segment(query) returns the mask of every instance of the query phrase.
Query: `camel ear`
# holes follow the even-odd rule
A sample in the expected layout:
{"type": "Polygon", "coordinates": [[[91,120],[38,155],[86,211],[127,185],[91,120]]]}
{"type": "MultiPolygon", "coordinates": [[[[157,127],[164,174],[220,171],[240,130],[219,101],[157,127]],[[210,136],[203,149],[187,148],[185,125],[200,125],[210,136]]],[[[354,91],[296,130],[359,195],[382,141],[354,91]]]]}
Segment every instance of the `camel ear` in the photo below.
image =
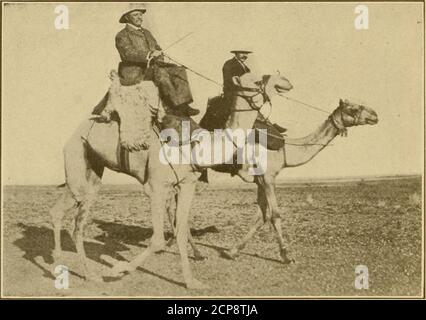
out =
{"type": "Polygon", "coordinates": [[[232,80],[234,84],[234,85],[239,86],[241,86],[241,82],[240,77],[236,76],[234,76],[233,75],[232,80]]]}
{"type": "Polygon", "coordinates": [[[339,106],[342,107],[344,103],[342,99],[339,99],[339,106]]]}

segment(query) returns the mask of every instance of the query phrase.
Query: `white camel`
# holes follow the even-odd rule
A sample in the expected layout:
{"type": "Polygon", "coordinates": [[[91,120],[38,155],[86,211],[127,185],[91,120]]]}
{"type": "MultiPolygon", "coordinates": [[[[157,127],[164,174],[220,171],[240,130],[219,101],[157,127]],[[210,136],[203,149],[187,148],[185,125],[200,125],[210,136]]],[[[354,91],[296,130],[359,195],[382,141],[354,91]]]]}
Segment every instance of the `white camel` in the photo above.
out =
{"type": "MultiPolygon", "coordinates": [[[[61,243],[60,232],[64,213],[72,211],[75,215],[75,227],[73,236],[84,275],[86,279],[100,280],[100,275],[94,273],[87,265],[83,239],[84,233],[84,228],[89,210],[99,190],[103,173],[105,167],[115,171],[124,173],[135,178],[144,186],[144,190],[150,198],[153,233],[150,244],[146,250],[129,263],[118,263],[112,270],[114,274],[120,274],[125,271],[132,271],[142,264],[149,255],[164,248],[164,216],[167,210],[167,205],[171,203],[170,199],[176,199],[176,239],[181,258],[184,281],[187,288],[205,288],[204,284],[195,278],[192,273],[189,262],[187,248],[189,228],[188,223],[191,203],[193,198],[197,176],[197,167],[190,165],[168,165],[158,161],[162,145],[153,129],[144,144],[149,146],[149,150],[142,150],[129,153],[124,165],[118,151],[120,143],[118,122],[101,123],[86,120],[78,128],[64,147],[66,190],[50,211],[54,230],[55,247],[53,253],[56,262],[61,257],[61,243]]],[[[269,95],[286,92],[293,87],[284,76],[271,76],[268,82],[263,84],[254,80],[250,74],[245,76],[234,78],[235,84],[241,89],[234,98],[232,112],[227,123],[227,127],[233,129],[237,128],[246,129],[251,129],[257,115],[257,111],[253,109],[253,104],[262,104],[264,98],[261,94],[255,99],[250,99],[253,90],[261,90],[269,95]]],[[[131,116],[124,110],[119,111],[120,117],[124,122],[129,123],[131,116]]],[[[136,114],[132,114],[134,123],[145,121],[136,114]]],[[[140,140],[136,139],[134,149],[140,149],[140,140]]],[[[127,141],[126,145],[132,144],[132,141],[127,141]]],[[[223,139],[230,139],[227,135],[223,139]]],[[[225,162],[231,159],[224,159],[225,162]]]]}
{"type": "Polygon", "coordinates": [[[268,151],[268,164],[266,172],[264,175],[256,177],[255,182],[258,186],[257,199],[259,215],[254,225],[240,242],[229,250],[224,252],[227,257],[233,259],[237,256],[240,250],[244,248],[249,239],[251,239],[257,230],[267,222],[271,221],[277,235],[280,251],[281,258],[283,263],[289,263],[293,260],[287,256],[287,249],[283,238],[281,222],[281,218],[286,215],[279,208],[275,191],[275,180],[277,176],[283,169],[287,168],[300,166],[310,161],[332,141],[337,136],[347,134],[347,128],[356,126],[369,125],[373,125],[378,123],[378,117],[375,111],[368,107],[347,101],[340,100],[339,105],[321,125],[313,132],[307,136],[302,138],[285,138],[285,147],[276,151],[268,151]]]}

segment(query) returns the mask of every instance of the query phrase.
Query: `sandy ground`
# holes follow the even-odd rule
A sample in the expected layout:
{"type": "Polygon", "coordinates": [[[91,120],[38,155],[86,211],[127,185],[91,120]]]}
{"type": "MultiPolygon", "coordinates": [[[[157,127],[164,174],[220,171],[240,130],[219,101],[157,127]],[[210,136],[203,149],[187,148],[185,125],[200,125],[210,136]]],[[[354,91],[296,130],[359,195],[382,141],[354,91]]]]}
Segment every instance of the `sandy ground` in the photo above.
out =
{"type": "MultiPolygon", "coordinates": [[[[422,235],[421,178],[351,183],[284,185],[277,189],[278,203],[284,208],[283,229],[287,239],[289,252],[295,263],[286,266],[280,263],[277,243],[271,228],[265,226],[248,245],[237,260],[231,261],[222,257],[221,252],[236,242],[247,232],[255,217],[256,209],[256,192],[254,188],[223,188],[211,186],[196,196],[192,208],[192,232],[201,252],[209,258],[204,261],[191,260],[194,274],[211,288],[200,291],[187,291],[183,285],[179,257],[176,245],[152,257],[136,271],[118,280],[105,277],[102,283],[83,281],[74,245],[70,235],[72,231],[72,216],[67,216],[64,225],[62,245],[64,252],[63,262],[70,269],[69,290],[55,289],[51,251],[53,247],[53,233],[50,226],[48,211],[63,190],[50,186],[5,186],[4,191],[2,273],[3,271],[3,296],[258,296],[382,296],[408,296],[421,295],[421,251],[422,235]],[[367,265],[369,272],[369,290],[354,289],[355,266],[367,265]]],[[[94,207],[86,231],[86,248],[91,267],[104,274],[111,267],[100,257],[105,255],[117,260],[128,260],[146,248],[152,233],[147,197],[140,192],[139,186],[104,186],[94,207]]],[[[167,237],[171,233],[167,223],[167,237]]]]}

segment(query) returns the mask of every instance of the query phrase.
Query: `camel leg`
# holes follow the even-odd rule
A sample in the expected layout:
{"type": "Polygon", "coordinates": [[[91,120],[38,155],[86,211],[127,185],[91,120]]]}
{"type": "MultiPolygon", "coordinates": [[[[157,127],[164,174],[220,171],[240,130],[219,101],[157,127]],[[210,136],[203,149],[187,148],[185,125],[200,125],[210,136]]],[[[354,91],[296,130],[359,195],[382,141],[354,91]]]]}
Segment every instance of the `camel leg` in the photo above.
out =
{"type": "Polygon", "coordinates": [[[121,261],[115,264],[111,270],[111,276],[116,277],[122,277],[126,272],[130,273],[136,270],[138,266],[142,265],[144,262],[151,254],[164,250],[165,245],[164,232],[164,217],[168,200],[167,197],[169,193],[167,189],[170,187],[162,183],[152,184],[149,189],[151,205],[151,216],[153,228],[153,234],[151,238],[150,243],[144,251],[129,262],[121,261]]]}
{"type": "MultiPolygon", "coordinates": [[[[86,256],[83,241],[83,230],[87,214],[94,197],[99,189],[104,167],[96,156],[86,145],[79,133],[75,133],[66,144],[64,148],[65,172],[67,186],[69,191],[58,205],[54,207],[51,211],[54,226],[55,240],[55,253],[60,254],[60,222],[65,211],[61,208],[70,208],[78,203],[78,211],[75,220],[75,227],[73,236],[80,262],[83,268],[85,278],[89,280],[89,274],[86,262],[86,256]]],[[[94,278],[99,279],[96,275],[94,278]]]]}
{"type": "Polygon", "coordinates": [[[195,278],[192,274],[188,257],[187,247],[188,241],[189,227],[188,223],[191,204],[195,191],[195,182],[183,182],[180,186],[180,191],[178,197],[176,216],[176,235],[177,243],[181,258],[181,262],[184,280],[187,288],[190,289],[204,289],[208,287],[195,278]]]}
{"type": "Polygon", "coordinates": [[[86,222],[87,216],[89,212],[89,209],[92,203],[92,199],[86,199],[80,204],[78,212],[75,218],[75,226],[73,234],[73,238],[76,246],[78,258],[79,258],[80,264],[83,269],[83,274],[86,280],[97,280],[95,275],[90,274],[86,259],[86,255],[84,247],[84,229],[86,222]]]}
{"type": "Polygon", "coordinates": [[[258,216],[254,224],[249,231],[239,243],[233,247],[228,251],[224,251],[223,254],[226,258],[230,259],[234,259],[238,256],[240,251],[245,247],[247,243],[254,235],[265,223],[267,220],[268,205],[264,189],[262,185],[258,184],[258,195],[257,199],[258,203],[258,216]]]}
{"type": "Polygon", "coordinates": [[[277,239],[279,246],[281,259],[284,264],[288,264],[295,261],[292,259],[288,258],[285,243],[282,232],[281,223],[281,213],[279,209],[275,191],[275,184],[271,181],[266,181],[266,195],[268,199],[268,203],[270,204],[271,212],[272,213],[271,220],[273,226],[276,233],[277,239]]]}
{"type": "MultiPolygon", "coordinates": [[[[168,215],[170,224],[171,224],[173,232],[173,235],[171,239],[167,242],[167,246],[170,246],[175,243],[176,235],[176,228],[175,221],[176,213],[177,193],[174,197],[173,196],[167,206],[168,215]],[[174,205],[171,204],[174,203],[174,205]]],[[[200,261],[205,260],[206,258],[199,250],[197,247],[193,238],[190,231],[190,228],[188,228],[188,239],[194,254],[194,259],[200,261]]]]}
{"type": "Polygon", "coordinates": [[[92,205],[95,199],[96,195],[100,188],[101,178],[103,172],[103,168],[101,168],[100,171],[88,170],[87,176],[88,178],[87,193],[85,196],[84,200],[81,201],[78,212],[75,218],[75,228],[73,234],[73,236],[81,266],[82,266],[84,274],[85,279],[88,280],[101,281],[102,279],[100,275],[94,273],[88,268],[87,264],[87,260],[86,253],[84,247],[84,230],[91,205],[92,205]]]}
{"type": "Polygon", "coordinates": [[[281,219],[277,201],[275,194],[275,189],[273,179],[265,176],[265,177],[258,179],[258,204],[260,211],[262,214],[256,221],[254,225],[240,243],[232,248],[228,252],[224,252],[224,256],[231,259],[235,259],[238,255],[240,250],[244,248],[248,241],[252,238],[259,228],[263,226],[266,222],[271,221],[277,236],[280,249],[280,255],[284,264],[292,263],[294,260],[288,258],[281,226],[281,219]]]}
{"type": "Polygon", "coordinates": [[[84,228],[89,210],[101,185],[101,179],[104,171],[104,167],[97,157],[86,146],[79,136],[74,138],[65,146],[65,167],[67,180],[67,184],[74,198],[79,204],[78,211],[75,220],[75,226],[73,236],[81,266],[86,280],[101,280],[100,276],[89,272],[87,265],[85,249],[84,248],[84,228]]]}
{"type": "Polygon", "coordinates": [[[282,234],[281,224],[281,220],[280,216],[275,217],[274,215],[272,218],[272,222],[275,232],[276,230],[277,235],[277,239],[279,244],[280,250],[280,254],[283,264],[288,264],[292,262],[295,262],[294,259],[289,258],[287,254],[287,249],[286,249],[282,234]]]}
{"type": "Polygon", "coordinates": [[[202,261],[207,259],[207,257],[202,254],[199,250],[195,243],[195,242],[191,234],[190,229],[189,227],[188,229],[188,240],[190,244],[194,254],[194,259],[198,261],[202,261]]]}
{"type": "Polygon", "coordinates": [[[154,252],[163,251],[165,246],[164,231],[164,217],[166,213],[167,191],[167,186],[161,186],[152,185],[151,204],[151,214],[153,230],[153,234],[151,240],[150,247],[154,252]]]}
{"type": "Polygon", "coordinates": [[[264,224],[264,222],[262,216],[259,216],[256,220],[253,226],[251,227],[249,231],[239,243],[233,247],[228,251],[223,251],[222,255],[226,258],[234,260],[238,257],[240,251],[245,248],[245,247],[247,243],[254,235],[264,224]]]}
{"type": "Polygon", "coordinates": [[[78,203],[72,196],[68,189],[66,190],[55,204],[49,211],[51,217],[51,221],[53,226],[54,236],[54,248],[52,254],[55,264],[60,260],[62,251],[61,246],[61,234],[62,220],[66,212],[77,207],[78,203]]]}
{"type": "Polygon", "coordinates": [[[168,248],[169,247],[175,243],[176,233],[176,223],[175,225],[176,216],[177,194],[172,195],[167,202],[167,211],[170,225],[171,225],[172,230],[173,234],[172,236],[167,243],[168,248]]]}
{"type": "Polygon", "coordinates": [[[259,183],[263,188],[268,210],[264,211],[264,222],[271,221],[271,222],[276,233],[277,239],[279,246],[281,259],[284,264],[288,264],[295,261],[293,259],[289,259],[287,255],[287,251],[284,240],[282,232],[281,223],[281,213],[279,209],[278,202],[276,198],[276,192],[275,188],[274,177],[268,176],[270,175],[265,175],[259,179],[259,183]]]}

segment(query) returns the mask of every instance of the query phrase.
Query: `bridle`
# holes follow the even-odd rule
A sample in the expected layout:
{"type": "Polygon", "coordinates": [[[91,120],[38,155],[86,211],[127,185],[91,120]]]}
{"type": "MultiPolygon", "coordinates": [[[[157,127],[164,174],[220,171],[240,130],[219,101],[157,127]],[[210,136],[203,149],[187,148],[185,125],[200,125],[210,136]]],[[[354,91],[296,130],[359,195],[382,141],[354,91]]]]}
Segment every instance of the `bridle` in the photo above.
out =
{"type": "MultiPolygon", "coordinates": [[[[343,105],[340,106],[328,117],[334,126],[338,131],[338,133],[342,136],[347,136],[347,129],[344,124],[343,113],[342,109],[343,105]]],[[[354,119],[354,124],[352,125],[358,125],[360,121],[360,117],[362,112],[365,108],[365,106],[361,105],[360,104],[359,108],[355,114],[353,115],[354,119]]]]}
{"type": "Polygon", "coordinates": [[[266,87],[269,80],[270,76],[266,77],[266,75],[257,88],[248,87],[240,86],[238,88],[239,91],[250,92],[254,92],[254,95],[245,95],[238,93],[240,92],[236,92],[232,95],[245,99],[250,107],[249,109],[233,109],[233,112],[242,112],[255,111],[259,112],[266,103],[269,103],[272,107],[270,98],[266,92],[266,87]],[[262,105],[258,106],[254,100],[254,99],[260,95],[262,95],[263,101],[262,105]]]}

